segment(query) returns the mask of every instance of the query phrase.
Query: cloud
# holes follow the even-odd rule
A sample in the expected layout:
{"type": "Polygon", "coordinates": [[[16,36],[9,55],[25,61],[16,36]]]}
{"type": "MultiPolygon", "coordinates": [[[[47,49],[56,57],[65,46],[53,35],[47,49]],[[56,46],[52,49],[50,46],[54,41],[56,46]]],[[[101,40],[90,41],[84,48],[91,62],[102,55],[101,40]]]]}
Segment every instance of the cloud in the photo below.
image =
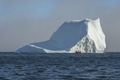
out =
{"type": "Polygon", "coordinates": [[[3,9],[5,10],[0,15],[3,19],[8,18],[12,16],[19,17],[17,16],[24,17],[31,17],[35,18],[33,17],[38,18],[43,18],[50,14],[54,8],[55,6],[53,2],[47,1],[42,1],[44,0],[36,2],[38,1],[36,0],[37,1],[32,0],[28,1],[30,0],[24,0],[26,1],[20,0],[15,0],[17,1],[13,0],[10,1],[6,0],[5,0],[1,6],[0,4],[0,10],[3,9]],[[2,6],[3,4],[3,8],[2,6]]]}
{"type": "Polygon", "coordinates": [[[120,3],[120,1],[118,0],[96,0],[92,3],[96,6],[99,6],[104,7],[102,6],[109,8],[113,8],[119,5],[120,3]]]}
{"type": "Polygon", "coordinates": [[[40,18],[43,17],[44,17],[50,14],[50,13],[53,9],[54,8],[54,4],[49,2],[45,2],[41,4],[41,5],[34,8],[33,6],[32,9],[34,10],[30,11],[33,13],[31,14],[34,18],[35,17],[39,18],[40,16],[40,18]]]}
{"type": "Polygon", "coordinates": [[[114,7],[118,5],[119,4],[119,0],[100,0],[100,4],[105,6],[114,7]]]}

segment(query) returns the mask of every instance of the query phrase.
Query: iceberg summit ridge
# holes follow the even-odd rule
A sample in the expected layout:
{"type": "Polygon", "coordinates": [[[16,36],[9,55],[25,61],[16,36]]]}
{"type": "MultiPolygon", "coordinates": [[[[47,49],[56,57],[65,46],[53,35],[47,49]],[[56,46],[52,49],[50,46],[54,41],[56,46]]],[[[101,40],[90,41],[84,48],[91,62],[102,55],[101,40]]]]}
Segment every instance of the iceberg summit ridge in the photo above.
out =
{"type": "Polygon", "coordinates": [[[59,27],[57,31],[53,33],[53,34],[48,41],[40,42],[36,43],[32,43],[25,46],[15,51],[17,53],[27,52],[28,53],[32,53],[36,52],[41,53],[74,53],[78,52],[85,53],[103,53],[106,47],[105,36],[105,34],[104,34],[100,24],[100,19],[98,18],[94,20],[88,19],[89,18],[82,20],[72,20],[74,21],[65,22],[59,27]]]}

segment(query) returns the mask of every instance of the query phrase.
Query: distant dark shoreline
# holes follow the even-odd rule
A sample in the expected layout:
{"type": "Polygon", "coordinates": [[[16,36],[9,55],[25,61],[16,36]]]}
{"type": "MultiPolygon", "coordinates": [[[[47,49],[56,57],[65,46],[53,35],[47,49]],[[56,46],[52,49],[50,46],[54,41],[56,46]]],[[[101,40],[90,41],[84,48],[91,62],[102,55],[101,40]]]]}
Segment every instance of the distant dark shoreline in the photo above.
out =
{"type": "MultiPolygon", "coordinates": [[[[120,53],[120,52],[103,52],[106,53],[120,53]]],[[[1,53],[16,53],[14,52],[0,52],[1,53]]],[[[22,53],[26,53],[28,52],[24,52],[22,53]]],[[[60,54],[62,53],[57,53],[60,54]]],[[[82,53],[85,54],[87,53],[82,53]]],[[[37,53],[36,51],[35,53],[37,53]]],[[[32,53],[33,53],[33,52],[32,51],[32,53]]],[[[88,54],[89,54],[89,53],[88,52],[88,54]]],[[[97,54],[97,53],[96,52],[96,54],[97,54]]],[[[98,54],[99,54],[99,53],[98,52],[98,54]]],[[[102,53],[101,52],[101,54],[102,54],[102,53]]]]}

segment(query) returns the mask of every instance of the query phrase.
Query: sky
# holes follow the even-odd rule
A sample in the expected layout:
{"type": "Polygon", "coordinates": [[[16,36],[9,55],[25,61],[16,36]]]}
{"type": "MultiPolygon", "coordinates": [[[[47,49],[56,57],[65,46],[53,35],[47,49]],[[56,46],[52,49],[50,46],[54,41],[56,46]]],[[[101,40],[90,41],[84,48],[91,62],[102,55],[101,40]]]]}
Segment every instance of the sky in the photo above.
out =
{"type": "Polygon", "coordinates": [[[94,19],[99,18],[100,18],[101,25],[104,32],[106,36],[106,40],[107,48],[104,50],[107,52],[120,52],[120,6],[120,0],[0,0],[0,52],[14,51],[19,48],[27,44],[32,43],[44,41],[48,40],[53,33],[58,29],[63,22],[73,20],[82,20],[86,18],[94,19]]]}

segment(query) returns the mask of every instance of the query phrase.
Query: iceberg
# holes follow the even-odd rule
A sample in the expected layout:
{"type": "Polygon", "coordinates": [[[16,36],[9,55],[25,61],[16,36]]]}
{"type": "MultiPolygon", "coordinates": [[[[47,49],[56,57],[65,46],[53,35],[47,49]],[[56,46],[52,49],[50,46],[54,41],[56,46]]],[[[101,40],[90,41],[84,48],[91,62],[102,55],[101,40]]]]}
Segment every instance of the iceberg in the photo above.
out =
{"type": "Polygon", "coordinates": [[[100,24],[100,19],[98,18],[94,20],[88,19],[80,20],[76,20],[65,22],[59,27],[57,31],[53,33],[53,34],[48,41],[41,42],[35,43],[33,43],[26,45],[23,47],[15,51],[17,53],[25,53],[23,52],[32,53],[36,53],[34,52],[41,53],[74,53],[78,52],[85,53],[104,53],[105,47],[106,49],[105,34],[104,35],[103,31],[100,24]]]}

